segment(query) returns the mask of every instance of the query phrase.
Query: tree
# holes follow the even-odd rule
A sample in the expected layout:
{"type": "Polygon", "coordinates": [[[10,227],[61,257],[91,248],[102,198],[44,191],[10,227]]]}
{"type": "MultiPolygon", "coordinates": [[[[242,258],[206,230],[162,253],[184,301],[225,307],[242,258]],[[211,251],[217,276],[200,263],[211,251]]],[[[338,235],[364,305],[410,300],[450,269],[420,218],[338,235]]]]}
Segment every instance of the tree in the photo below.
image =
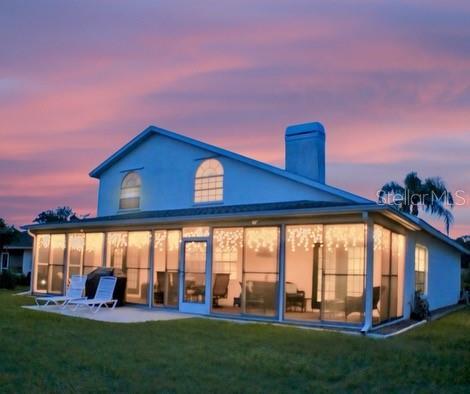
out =
{"type": "MultiPolygon", "coordinates": [[[[470,235],[466,235],[456,239],[456,241],[465,247],[469,250],[470,250],[470,235]]],[[[470,254],[464,255],[466,254],[462,254],[461,257],[461,267],[466,269],[470,268],[470,254]]]]}
{"type": "Polygon", "coordinates": [[[81,220],[73,210],[69,206],[65,206],[61,207],[60,206],[55,209],[51,210],[47,210],[40,213],[37,216],[33,221],[33,222],[41,224],[50,223],[54,223],[67,222],[81,220]]]}
{"type": "Polygon", "coordinates": [[[0,250],[3,250],[4,246],[18,239],[20,232],[13,226],[9,226],[3,218],[0,218],[0,250]]]}
{"type": "Polygon", "coordinates": [[[449,234],[450,226],[454,222],[454,217],[450,210],[453,209],[454,203],[453,197],[450,191],[448,191],[444,181],[439,177],[435,177],[425,178],[423,182],[418,176],[416,172],[411,172],[406,175],[403,186],[393,181],[384,185],[379,192],[378,197],[380,203],[390,203],[392,197],[393,203],[399,210],[413,215],[418,217],[420,209],[430,214],[443,219],[446,229],[447,234],[449,234]]]}

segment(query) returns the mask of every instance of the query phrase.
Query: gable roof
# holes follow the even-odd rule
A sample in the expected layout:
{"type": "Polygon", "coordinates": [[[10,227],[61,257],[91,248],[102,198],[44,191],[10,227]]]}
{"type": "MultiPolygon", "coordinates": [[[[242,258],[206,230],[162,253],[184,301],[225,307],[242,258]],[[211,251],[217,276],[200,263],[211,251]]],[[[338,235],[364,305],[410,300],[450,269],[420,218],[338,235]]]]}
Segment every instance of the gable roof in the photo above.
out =
{"type": "Polygon", "coordinates": [[[31,249],[33,244],[33,238],[29,235],[27,231],[24,231],[19,233],[17,238],[11,242],[5,245],[4,246],[5,249],[31,249]]]}
{"type": "Polygon", "coordinates": [[[271,165],[247,157],[201,141],[167,130],[151,125],[135,137],[89,173],[90,177],[99,178],[101,174],[128,153],[130,152],[146,140],[153,135],[162,135],[166,137],[186,143],[211,152],[217,155],[232,159],[262,170],[320,190],[356,203],[372,203],[372,201],[349,192],[310,179],[271,165]]]}

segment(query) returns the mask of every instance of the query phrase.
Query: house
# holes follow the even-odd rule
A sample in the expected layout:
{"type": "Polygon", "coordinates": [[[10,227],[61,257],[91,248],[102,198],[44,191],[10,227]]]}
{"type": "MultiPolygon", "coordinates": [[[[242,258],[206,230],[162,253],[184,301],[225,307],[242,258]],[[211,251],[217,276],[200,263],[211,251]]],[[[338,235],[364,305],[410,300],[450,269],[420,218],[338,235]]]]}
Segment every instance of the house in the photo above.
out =
{"type": "Polygon", "coordinates": [[[89,175],[99,180],[97,217],[71,223],[31,225],[28,230],[35,236],[33,280],[33,293],[61,294],[69,277],[74,274],[86,274],[98,267],[106,266],[123,270],[127,276],[126,302],[173,309],[190,313],[311,325],[348,327],[365,331],[390,321],[409,317],[415,290],[422,290],[427,296],[432,310],[458,303],[460,286],[460,256],[466,249],[423,221],[325,183],[325,130],[319,122],[289,126],[285,134],[285,170],[151,125],[93,170],[89,175]]]}
{"type": "Polygon", "coordinates": [[[25,231],[19,233],[18,238],[14,241],[4,245],[3,249],[0,254],[1,270],[9,270],[15,273],[27,275],[31,272],[32,264],[32,258],[33,238],[25,231]]]}

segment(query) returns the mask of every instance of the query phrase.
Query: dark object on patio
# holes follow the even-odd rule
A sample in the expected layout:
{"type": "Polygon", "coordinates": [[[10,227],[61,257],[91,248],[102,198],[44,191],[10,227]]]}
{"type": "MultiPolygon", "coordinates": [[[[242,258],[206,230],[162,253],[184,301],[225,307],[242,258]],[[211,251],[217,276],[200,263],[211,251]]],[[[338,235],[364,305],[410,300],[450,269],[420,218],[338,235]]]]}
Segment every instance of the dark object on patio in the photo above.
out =
{"type": "MultiPolygon", "coordinates": [[[[357,312],[362,313],[364,310],[364,304],[365,292],[363,292],[363,295],[358,297],[356,296],[346,296],[345,303],[345,317],[347,318],[350,313],[357,312]]],[[[380,286],[375,286],[377,287],[373,287],[373,305],[372,310],[376,310],[378,306],[378,303],[380,299],[380,286]]]]}
{"type": "Polygon", "coordinates": [[[157,274],[157,283],[155,284],[154,291],[154,303],[157,304],[164,304],[164,299],[166,283],[166,272],[158,271],[157,274]]]}
{"type": "Polygon", "coordinates": [[[228,289],[230,278],[230,274],[226,273],[217,273],[216,275],[215,273],[215,278],[213,287],[213,291],[212,295],[213,299],[213,307],[218,307],[219,305],[218,303],[220,298],[227,298],[228,293],[228,289]]]}
{"type": "Polygon", "coordinates": [[[410,317],[414,320],[429,320],[430,318],[429,304],[427,300],[422,292],[418,290],[419,291],[415,291],[413,306],[412,311],[410,317]]]}
{"type": "Polygon", "coordinates": [[[85,293],[86,297],[90,298],[94,298],[98,285],[99,281],[102,276],[115,276],[117,279],[113,295],[113,299],[118,299],[116,306],[123,306],[125,301],[125,292],[126,288],[127,278],[123,271],[119,269],[115,268],[111,268],[99,267],[92,271],[87,275],[87,280],[85,286],[85,293]]]}
{"type": "Polygon", "coordinates": [[[304,312],[306,311],[305,295],[305,291],[298,290],[296,284],[291,282],[286,282],[285,286],[286,298],[286,310],[289,311],[295,310],[295,308],[300,308],[301,311],[304,312]]]}

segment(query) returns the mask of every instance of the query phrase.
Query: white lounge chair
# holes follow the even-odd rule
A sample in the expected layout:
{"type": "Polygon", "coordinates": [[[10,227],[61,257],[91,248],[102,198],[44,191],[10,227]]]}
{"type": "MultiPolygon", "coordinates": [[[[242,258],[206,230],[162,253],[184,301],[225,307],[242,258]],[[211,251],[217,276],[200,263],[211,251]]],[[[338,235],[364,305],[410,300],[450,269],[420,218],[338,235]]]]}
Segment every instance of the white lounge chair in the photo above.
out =
{"type": "Polygon", "coordinates": [[[113,295],[117,279],[112,276],[104,276],[100,278],[100,280],[94,298],[89,298],[69,301],[68,305],[75,305],[74,311],[84,305],[89,307],[90,311],[94,313],[98,312],[101,307],[104,306],[108,308],[114,309],[117,303],[117,299],[113,299],[113,295]]]}
{"type": "Polygon", "coordinates": [[[35,301],[38,306],[46,306],[52,304],[65,308],[68,302],[72,300],[84,299],[83,295],[87,278],[87,276],[73,275],[70,280],[70,284],[67,289],[65,295],[57,296],[46,296],[36,297],[35,301]]]}

